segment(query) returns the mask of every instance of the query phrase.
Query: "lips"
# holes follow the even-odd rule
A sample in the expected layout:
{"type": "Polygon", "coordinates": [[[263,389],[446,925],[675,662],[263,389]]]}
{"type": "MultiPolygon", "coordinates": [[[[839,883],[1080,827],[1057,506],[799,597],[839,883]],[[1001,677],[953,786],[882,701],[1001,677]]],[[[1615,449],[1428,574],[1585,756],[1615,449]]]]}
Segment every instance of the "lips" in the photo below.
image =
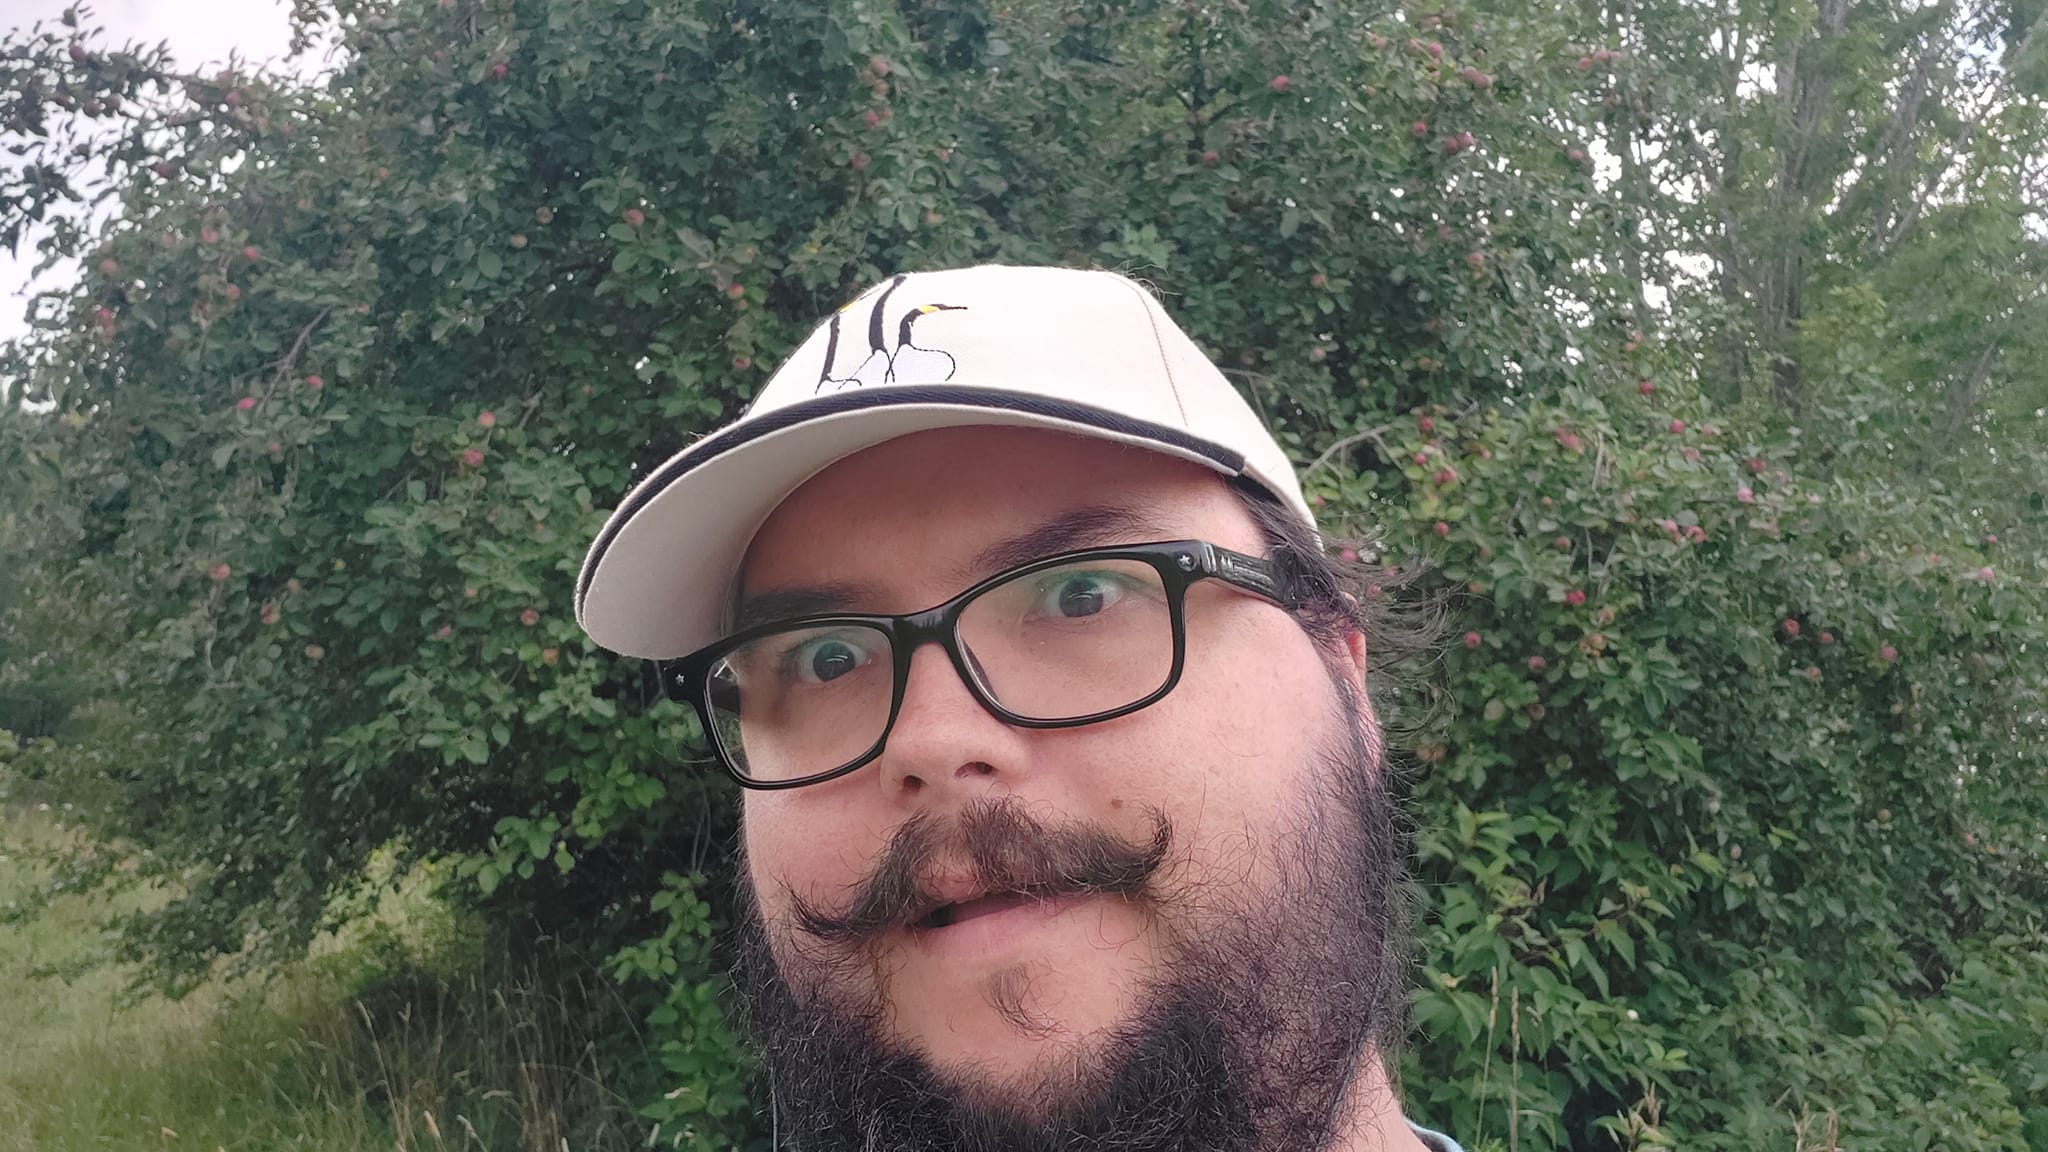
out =
{"type": "Polygon", "coordinates": [[[913,951],[958,972],[988,972],[988,966],[1012,963],[1024,956],[1039,954],[1052,938],[1043,935],[1056,923],[1094,902],[1090,893],[1079,891],[1045,892],[1008,888],[938,905],[921,917],[903,924],[901,941],[913,951]]]}
{"type": "Polygon", "coordinates": [[[913,922],[912,927],[921,930],[942,929],[984,916],[1012,909],[1041,898],[1023,892],[1004,892],[987,894],[960,901],[941,904],[925,915],[913,922]]]}

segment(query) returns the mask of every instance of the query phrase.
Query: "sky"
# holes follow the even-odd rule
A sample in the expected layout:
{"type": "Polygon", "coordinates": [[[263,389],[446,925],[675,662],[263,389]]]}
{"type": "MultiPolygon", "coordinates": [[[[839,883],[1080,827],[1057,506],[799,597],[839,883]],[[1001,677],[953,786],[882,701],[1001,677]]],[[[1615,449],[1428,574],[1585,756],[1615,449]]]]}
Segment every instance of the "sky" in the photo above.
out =
{"type": "MultiPolygon", "coordinates": [[[[106,40],[116,45],[136,41],[151,45],[166,41],[176,67],[192,68],[225,62],[232,52],[251,62],[282,61],[289,47],[288,0],[95,0],[82,6],[88,11],[80,26],[104,28],[106,40]]],[[[17,255],[0,251],[0,342],[17,338],[26,332],[24,313],[36,254],[26,240],[17,255]]],[[[25,30],[39,22],[53,26],[69,3],[65,0],[0,0],[0,31],[25,30]]],[[[49,287],[66,283],[77,273],[73,264],[48,271],[34,286],[49,287]]]]}

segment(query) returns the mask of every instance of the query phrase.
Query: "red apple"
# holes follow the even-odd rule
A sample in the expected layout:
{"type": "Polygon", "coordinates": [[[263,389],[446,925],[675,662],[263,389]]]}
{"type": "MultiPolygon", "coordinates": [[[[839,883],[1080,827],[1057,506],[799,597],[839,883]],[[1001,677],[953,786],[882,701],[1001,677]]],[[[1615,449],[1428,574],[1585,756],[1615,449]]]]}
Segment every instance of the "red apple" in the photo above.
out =
{"type": "Polygon", "coordinates": [[[489,430],[494,427],[496,422],[496,418],[494,412],[486,410],[479,413],[476,419],[479,426],[489,430]]]}

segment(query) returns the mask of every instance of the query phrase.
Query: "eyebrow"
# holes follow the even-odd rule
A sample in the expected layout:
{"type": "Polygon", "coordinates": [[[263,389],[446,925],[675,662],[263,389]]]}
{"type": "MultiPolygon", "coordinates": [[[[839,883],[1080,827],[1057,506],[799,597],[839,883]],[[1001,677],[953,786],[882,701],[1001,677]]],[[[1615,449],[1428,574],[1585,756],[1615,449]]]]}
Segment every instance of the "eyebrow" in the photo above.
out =
{"type": "MultiPolygon", "coordinates": [[[[1132,508],[1112,505],[1094,505],[1073,509],[1028,531],[985,547],[968,562],[950,572],[963,589],[982,577],[1062,552],[1159,538],[1164,531],[1155,520],[1132,508]]],[[[869,584],[846,582],[772,590],[741,598],[735,610],[732,629],[739,631],[765,623],[809,615],[845,611],[858,604],[879,599],[879,590],[869,584]]]]}

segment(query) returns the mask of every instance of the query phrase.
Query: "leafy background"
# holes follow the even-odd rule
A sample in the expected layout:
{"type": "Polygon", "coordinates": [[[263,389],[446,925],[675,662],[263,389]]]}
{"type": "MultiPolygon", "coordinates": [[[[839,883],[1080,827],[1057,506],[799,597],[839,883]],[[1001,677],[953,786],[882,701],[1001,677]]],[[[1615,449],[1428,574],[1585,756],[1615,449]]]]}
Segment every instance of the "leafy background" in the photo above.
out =
{"type": "Polygon", "coordinates": [[[2048,226],[2048,10],[2030,0],[1508,4],[895,0],[301,0],[300,29],[338,40],[341,67],[314,82],[238,70],[190,76],[75,19],[0,44],[0,236],[84,263],[0,361],[0,716],[8,772],[73,799],[90,840],[69,855],[60,882],[163,894],[116,904],[123,954],[174,995],[230,970],[274,972],[409,883],[470,918],[494,963],[544,985],[598,979],[609,1007],[579,1021],[611,1083],[668,1142],[703,1149],[766,1143],[720,975],[733,798],[697,761],[694,721],[574,628],[569,588],[584,545],[634,477],[738,410],[815,319],[890,272],[989,261],[1111,266],[1146,278],[1282,436],[1331,530],[1374,539],[1367,562],[1420,567],[1455,619],[1426,683],[1381,703],[1403,723],[1423,904],[1415,1038],[1401,1066],[1410,1114],[1481,1148],[2048,1149],[2048,226]]]}

